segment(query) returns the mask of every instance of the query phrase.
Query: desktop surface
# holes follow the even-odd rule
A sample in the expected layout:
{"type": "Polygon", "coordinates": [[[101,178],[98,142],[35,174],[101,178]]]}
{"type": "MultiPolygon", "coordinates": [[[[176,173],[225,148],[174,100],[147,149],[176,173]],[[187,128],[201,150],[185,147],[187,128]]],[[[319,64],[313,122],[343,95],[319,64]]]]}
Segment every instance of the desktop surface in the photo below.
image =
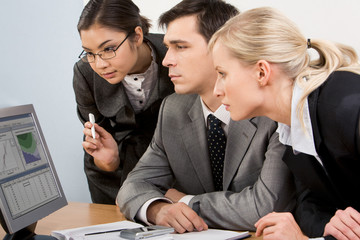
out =
{"type": "MultiPolygon", "coordinates": [[[[39,234],[48,235],[54,230],[60,230],[72,228],[83,227],[91,225],[101,224],[125,220],[127,220],[116,205],[110,205],[89,203],[69,202],[69,204],[39,221],[35,229],[35,233],[39,234]]],[[[0,226],[0,239],[4,238],[5,234],[4,230],[0,226]]],[[[261,240],[261,237],[252,237],[249,239],[256,239],[261,240]]]]}

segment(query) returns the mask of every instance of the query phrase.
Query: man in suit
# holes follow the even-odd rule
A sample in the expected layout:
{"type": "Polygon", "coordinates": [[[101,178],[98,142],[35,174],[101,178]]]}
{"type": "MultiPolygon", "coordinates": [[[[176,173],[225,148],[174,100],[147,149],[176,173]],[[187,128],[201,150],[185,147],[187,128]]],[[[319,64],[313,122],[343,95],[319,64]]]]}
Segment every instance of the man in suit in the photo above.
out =
{"type": "Polygon", "coordinates": [[[154,136],[147,150],[122,186],[117,197],[117,204],[128,219],[140,221],[147,223],[174,227],[177,232],[205,230],[209,227],[239,230],[255,230],[254,223],[261,217],[272,211],[291,211],[294,205],[292,176],[283,162],[282,157],[285,148],[278,142],[277,124],[264,116],[238,122],[231,121],[230,116],[221,103],[221,99],[212,93],[217,77],[207,45],[213,33],[238,12],[234,7],[220,0],[185,0],[160,16],[160,25],[168,27],[163,42],[169,47],[162,65],[169,67],[169,75],[175,86],[176,93],[164,99],[160,109],[158,121],[154,136]],[[212,156],[208,150],[207,130],[211,124],[207,119],[208,115],[213,115],[221,120],[221,127],[226,136],[226,152],[220,176],[215,175],[211,162],[212,156]]]}

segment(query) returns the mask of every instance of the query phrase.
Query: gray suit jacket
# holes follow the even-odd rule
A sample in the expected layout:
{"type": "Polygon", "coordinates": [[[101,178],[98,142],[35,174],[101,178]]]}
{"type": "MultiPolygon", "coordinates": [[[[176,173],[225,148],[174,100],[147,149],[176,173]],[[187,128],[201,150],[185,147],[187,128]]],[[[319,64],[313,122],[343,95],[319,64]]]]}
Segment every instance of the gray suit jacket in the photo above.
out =
{"type": "Polygon", "coordinates": [[[231,121],[229,128],[224,166],[223,185],[224,191],[215,192],[208,153],[205,122],[199,95],[181,95],[173,94],[164,99],[160,109],[158,122],[153,139],[147,150],[122,186],[117,197],[117,201],[121,210],[127,218],[133,220],[140,207],[150,198],[163,197],[168,189],[173,187],[186,194],[196,195],[190,202],[190,206],[201,216],[210,227],[240,230],[255,230],[254,223],[261,217],[272,211],[291,211],[295,203],[293,181],[292,176],[282,160],[285,147],[278,141],[277,124],[264,116],[237,122],[231,121]]]}

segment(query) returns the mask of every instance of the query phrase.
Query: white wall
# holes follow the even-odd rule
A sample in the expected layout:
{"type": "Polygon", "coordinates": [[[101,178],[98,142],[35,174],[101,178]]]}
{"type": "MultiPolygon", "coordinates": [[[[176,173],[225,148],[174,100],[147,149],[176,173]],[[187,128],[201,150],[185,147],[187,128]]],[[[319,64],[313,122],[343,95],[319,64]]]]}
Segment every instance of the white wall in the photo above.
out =
{"type": "MultiPolygon", "coordinates": [[[[72,88],[72,68],[81,50],[81,43],[76,28],[77,22],[84,4],[84,0],[25,0],[9,1],[1,0],[0,19],[0,107],[33,103],[37,112],[46,139],[66,195],[69,201],[75,201],[90,202],[90,197],[85,176],[83,172],[82,147],[82,127],[76,116],[74,95],[72,88]]],[[[348,44],[352,46],[360,53],[360,33],[358,29],[360,4],[359,0],[306,0],[298,1],[276,0],[227,0],[242,11],[259,6],[269,6],[276,7],[297,23],[307,38],[323,38],[348,44]]],[[[159,15],[181,1],[179,0],[134,0],[141,10],[142,14],[153,20],[152,32],[161,32],[157,27],[157,20],[159,15]]]]}

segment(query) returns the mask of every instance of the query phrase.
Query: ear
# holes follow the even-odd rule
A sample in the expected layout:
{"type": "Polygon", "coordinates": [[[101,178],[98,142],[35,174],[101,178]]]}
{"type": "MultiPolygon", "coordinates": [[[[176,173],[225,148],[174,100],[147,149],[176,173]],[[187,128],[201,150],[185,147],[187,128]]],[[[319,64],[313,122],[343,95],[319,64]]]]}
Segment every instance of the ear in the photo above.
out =
{"type": "Polygon", "coordinates": [[[266,86],[269,82],[270,77],[271,73],[271,67],[270,63],[265,60],[260,60],[256,63],[257,77],[257,81],[258,81],[260,86],[266,86]]]}
{"type": "Polygon", "coordinates": [[[135,39],[135,44],[138,48],[143,42],[143,31],[141,27],[139,26],[137,26],[134,30],[135,34],[134,41],[135,39]]]}

